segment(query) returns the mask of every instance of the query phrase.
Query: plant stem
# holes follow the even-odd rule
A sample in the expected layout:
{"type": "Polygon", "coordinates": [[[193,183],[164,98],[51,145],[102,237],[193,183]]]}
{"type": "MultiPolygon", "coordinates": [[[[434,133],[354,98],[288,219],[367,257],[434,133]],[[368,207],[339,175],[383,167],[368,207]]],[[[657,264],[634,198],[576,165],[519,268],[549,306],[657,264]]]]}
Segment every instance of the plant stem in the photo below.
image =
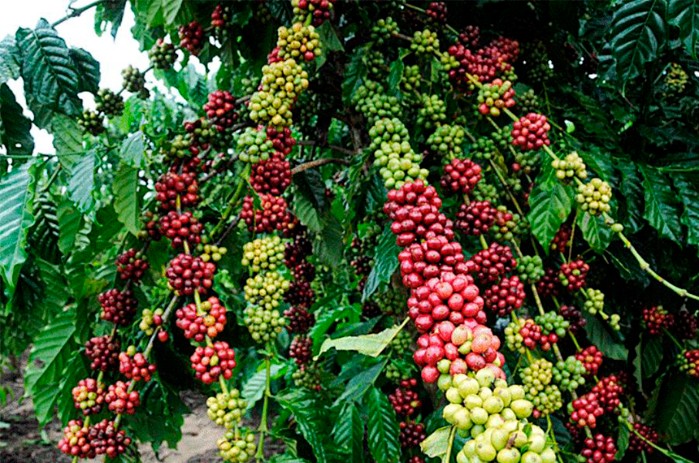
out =
{"type": "Polygon", "coordinates": [[[213,238],[219,230],[227,220],[232,212],[235,206],[243,192],[246,181],[245,177],[249,174],[250,170],[250,166],[249,163],[241,173],[240,176],[241,177],[236,190],[228,204],[227,208],[222,215],[221,219],[211,232],[210,234],[213,238]]]}
{"type": "Polygon", "coordinates": [[[332,158],[325,158],[307,162],[299,165],[295,167],[291,170],[292,175],[295,175],[306,170],[332,163],[336,163],[345,165],[349,165],[350,163],[347,159],[332,158]]]}
{"type": "Polygon", "coordinates": [[[263,406],[259,429],[260,433],[256,458],[257,461],[262,461],[264,458],[264,443],[265,435],[268,431],[267,420],[268,416],[269,400],[271,396],[271,361],[269,356],[266,356],[265,361],[266,380],[265,391],[263,401],[263,406]]]}
{"type": "Polygon", "coordinates": [[[79,16],[86,11],[104,2],[106,0],[96,0],[82,7],[78,8],[72,8],[70,13],[51,24],[51,26],[55,28],[57,26],[61,24],[69,19],[79,16]]]}

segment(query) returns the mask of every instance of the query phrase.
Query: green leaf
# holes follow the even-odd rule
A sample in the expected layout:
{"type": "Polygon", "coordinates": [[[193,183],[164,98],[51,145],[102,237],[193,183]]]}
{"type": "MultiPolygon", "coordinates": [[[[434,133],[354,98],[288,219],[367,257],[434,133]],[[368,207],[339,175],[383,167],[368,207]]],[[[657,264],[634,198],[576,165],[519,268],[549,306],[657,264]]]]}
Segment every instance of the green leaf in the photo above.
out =
{"type": "Polygon", "coordinates": [[[53,135],[53,145],[61,165],[66,171],[70,171],[73,167],[81,158],[84,152],[83,145],[83,136],[81,128],[74,118],[61,115],[57,115],[51,119],[50,130],[53,135]]]}
{"type": "Polygon", "coordinates": [[[115,175],[112,187],[114,196],[114,208],[117,214],[118,219],[133,236],[137,235],[140,229],[139,216],[140,210],[139,206],[138,185],[138,177],[139,169],[122,163],[115,175]]]}
{"type": "Polygon", "coordinates": [[[335,445],[342,448],[346,448],[349,452],[349,461],[356,462],[360,462],[364,461],[364,449],[363,445],[364,439],[364,423],[361,417],[358,409],[354,402],[348,400],[344,405],[338,417],[338,419],[333,429],[332,434],[334,438],[335,445]]]}
{"type": "Polygon", "coordinates": [[[699,187],[696,181],[692,181],[689,175],[677,173],[671,176],[674,183],[675,188],[678,192],[680,201],[683,203],[684,209],[680,220],[687,228],[687,243],[691,245],[699,246],[699,187]]]}
{"type": "Polygon", "coordinates": [[[342,395],[334,402],[333,406],[350,401],[355,401],[365,395],[367,390],[374,385],[375,382],[386,365],[387,360],[385,359],[376,363],[372,366],[363,368],[359,373],[353,376],[348,382],[342,395]]]}
{"type": "Polygon", "coordinates": [[[653,168],[647,166],[639,165],[640,171],[643,177],[643,182],[646,207],[644,213],[644,218],[649,222],[652,227],[656,229],[661,237],[669,239],[679,244],[682,239],[682,232],[680,222],[680,212],[677,197],[672,190],[668,177],[663,173],[653,168]]]}
{"type": "Polygon", "coordinates": [[[344,80],[342,84],[342,100],[345,105],[350,105],[352,97],[363,83],[367,76],[367,67],[363,60],[364,50],[358,49],[350,58],[344,73],[344,80]]]}
{"type": "Polygon", "coordinates": [[[641,178],[635,164],[630,160],[620,160],[615,166],[621,173],[621,180],[619,188],[624,200],[624,211],[623,215],[625,217],[622,223],[632,232],[639,230],[642,224],[641,219],[644,206],[644,197],[641,178]]]}
{"type": "Polygon", "coordinates": [[[350,336],[334,339],[326,339],[322,345],[316,359],[325,352],[332,348],[339,350],[355,351],[361,354],[376,358],[382,352],[405,325],[410,318],[406,318],[401,325],[397,325],[386,329],[378,333],[359,336],[350,336]]]}
{"type": "Polygon", "coordinates": [[[326,450],[321,436],[325,435],[325,431],[327,424],[324,419],[324,408],[317,400],[318,395],[309,391],[297,389],[289,392],[284,392],[277,395],[276,399],[280,406],[288,410],[293,414],[299,430],[301,434],[309,443],[318,462],[322,463],[327,461],[326,450]]]}
{"type": "Polygon", "coordinates": [[[126,138],[123,143],[120,150],[120,159],[126,164],[133,167],[144,167],[144,163],[145,141],[143,133],[139,131],[126,138]]]}
{"type": "Polygon", "coordinates": [[[0,179],[0,198],[2,198],[2,208],[0,208],[0,266],[2,270],[2,276],[6,289],[12,291],[17,281],[21,265],[27,258],[25,247],[28,231],[34,221],[34,217],[32,213],[32,199],[34,195],[34,184],[33,173],[29,170],[30,164],[26,162],[0,179]]]}
{"type": "Polygon", "coordinates": [[[629,440],[630,432],[628,427],[623,424],[619,425],[619,431],[617,439],[617,451],[615,461],[622,461],[625,453],[628,448],[629,444],[629,440]]]}
{"type": "Polygon", "coordinates": [[[374,459],[377,463],[395,463],[399,461],[400,455],[400,445],[398,439],[399,433],[399,429],[395,413],[385,394],[376,388],[371,388],[366,397],[366,402],[368,414],[367,429],[369,449],[374,459]]]}
{"type": "Polygon", "coordinates": [[[78,92],[89,92],[95,94],[99,91],[100,77],[100,63],[88,52],[81,48],[71,48],[68,52],[79,75],[78,86],[78,92]]]}
{"type": "Polygon", "coordinates": [[[34,345],[30,354],[25,377],[25,390],[32,398],[37,419],[42,426],[51,420],[56,399],[59,392],[58,387],[62,377],[65,364],[73,353],[73,345],[72,338],[75,331],[75,310],[60,312],[48,323],[34,341],[34,345]]]}
{"type": "Polygon", "coordinates": [[[656,336],[646,340],[642,345],[642,374],[643,378],[648,378],[655,374],[660,366],[663,358],[663,350],[662,339],[656,336]]]}
{"type": "Polygon", "coordinates": [[[21,57],[14,37],[8,34],[0,43],[0,84],[7,82],[7,81],[17,79],[20,74],[20,63],[21,57]]]}
{"type": "Polygon", "coordinates": [[[615,360],[626,360],[628,357],[628,350],[621,341],[618,334],[609,330],[605,324],[595,317],[585,313],[584,316],[587,322],[585,326],[585,330],[591,343],[597,346],[604,355],[609,358],[615,360]]]}
{"type": "Polygon", "coordinates": [[[565,186],[555,177],[555,171],[548,162],[545,162],[532,190],[529,200],[531,208],[527,218],[531,226],[532,233],[546,251],[548,250],[551,241],[572,210],[573,200],[573,192],[570,186],[565,186]]]}
{"type": "Polygon", "coordinates": [[[24,155],[32,154],[34,149],[34,141],[30,133],[32,124],[30,120],[24,116],[22,108],[17,102],[13,93],[4,82],[0,86],[0,145],[4,145],[8,154],[13,155],[17,154],[24,155]]]}
{"type": "MultiPolygon", "coordinates": [[[[266,370],[263,368],[250,377],[243,386],[241,393],[242,397],[246,400],[248,410],[252,409],[257,402],[263,397],[266,385],[266,370]]],[[[274,377],[281,369],[283,365],[275,364],[270,366],[270,376],[274,377]]]]}
{"type": "Polygon", "coordinates": [[[403,77],[404,69],[404,65],[402,59],[399,58],[392,62],[390,66],[389,74],[387,80],[388,84],[387,85],[389,95],[392,96],[400,97],[400,83],[403,77]]]}
{"type": "Polygon", "coordinates": [[[323,45],[323,54],[327,55],[328,52],[339,51],[344,51],[344,48],[333,27],[332,23],[329,21],[325,21],[316,29],[319,35],[320,41],[323,45]]]}
{"type": "Polygon", "coordinates": [[[368,300],[371,296],[382,283],[389,283],[393,274],[398,267],[398,255],[401,249],[396,245],[395,235],[391,232],[390,227],[386,227],[379,238],[375,251],[374,260],[374,265],[367,279],[362,296],[363,301],[368,300]]]}
{"type": "Polygon", "coordinates": [[[320,213],[314,206],[312,202],[304,195],[295,195],[293,199],[293,208],[294,214],[300,221],[305,226],[315,233],[319,233],[322,229],[322,225],[320,213]]]}
{"type": "Polygon", "coordinates": [[[699,46],[699,1],[695,0],[670,0],[668,6],[668,21],[670,24],[679,27],[680,39],[683,43],[687,52],[696,60],[699,46]]]}
{"type": "Polygon", "coordinates": [[[685,443],[692,439],[695,431],[699,425],[699,389],[694,380],[685,375],[682,374],[666,378],[661,387],[656,410],[658,431],[663,434],[668,436],[667,442],[674,445],[685,443]]]}
{"type": "Polygon", "coordinates": [[[164,19],[166,25],[170,25],[174,24],[175,20],[184,0],[155,0],[161,2],[164,19]]]}
{"type": "Polygon", "coordinates": [[[450,463],[445,461],[449,445],[449,438],[452,430],[452,426],[445,426],[438,429],[420,443],[420,447],[423,453],[431,458],[440,458],[443,463],[450,463]]]}
{"type": "Polygon", "coordinates": [[[612,57],[616,65],[616,72],[625,86],[628,81],[644,73],[644,64],[655,60],[666,44],[666,37],[667,33],[665,20],[666,0],[631,0],[623,3],[621,7],[617,9],[612,18],[610,44],[612,57]]]}
{"type": "Polygon", "coordinates": [[[141,400],[149,405],[127,420],[130,428],[139,442],[151,442],[156,452],[164,441],[170,448],[174,448],[182,437],[182,426],[184,422],[184,414],[189,413],[188,407],[180,398],[178,393],[168,388],[162,383],[152,381],[141,392],[141,400]]]}
{"type": "Polygon", "coordinates": [[[65,42],[50,25],[46,20],[41,19],[34,30],[23,28],[19,29],[16,36],[18,46],[22,53],[22,61],[21,74],[25,84],[26,93],[31,95],[39,104],[67,115],[76,116],[81,112],[82,105],[78,96],[80,79],[65,42]]]}
{"type": "Polygon", "coordinates": [[[51,264],[41,259],[36,259],[36,263],[41,275],[41,279],[45,287],[44,296],[40,303],[48,317],[52,317],[56,314],[62,312],[70,297],[69,287],[61,268],[57,265],[51,264]]]}
{"type": "Polygon", "coordinates": [[[69,175],[68,186],[68,192],[71,199],[82,213],[90,211],[94,205],[94,200],[92,195],[94,184],[95,154],[91,151],[83,154],[81,158],[73,165],[69,175]]]}
{"type": "Polygon", "coordinates": [[[594,216],[590,214],[582,212],[578,214],[576,222],[582,233],[583,237],[593,250],[600,252],[604,251],[610,244],[612,237],[612,232],[609,226],[606,225],[603,218],[599,216],[594,216]]]}
{"type": "Polygon", "coordinates": [[[341,224],[332,214],[324,223],[322,229],[319,234],[319,239],[314,242],[314,252],[324,264],[334,268],[343,260],[343,229],[341,224]]]}
{"type": "Polygon", "coordinates": [[[73,249],[76,243],[76,239],[81,227],[82,215],[73,204],[70,200],[64,200],[58,203],[57,212],[57,216],[59,227],[59,233],[58,246],[60,251],[65,255],[69,255],[73,249]]]}

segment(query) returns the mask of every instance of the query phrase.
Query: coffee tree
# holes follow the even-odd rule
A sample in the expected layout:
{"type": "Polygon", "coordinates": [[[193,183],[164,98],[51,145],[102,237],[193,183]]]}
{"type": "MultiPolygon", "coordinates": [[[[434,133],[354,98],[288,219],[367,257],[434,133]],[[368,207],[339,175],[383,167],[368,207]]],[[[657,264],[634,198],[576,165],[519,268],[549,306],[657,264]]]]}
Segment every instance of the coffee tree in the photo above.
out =
{"type": "Polygon", "coordinates": [[[69,10],[67,17],[18,30],[0,45],[1,178],[2,353],[15,355],[32,346],[24,383],[42,426],[57,416],[66,426],[58,448],[76,461],[103,455],[110,461],[139,461],[137,443],[177,445],[186,408],[177,393],[188,388],[207,394],[208,417],[221,428],[215,439],[223,461],[535,462],[690,461],[699,428],[699,350],[697,344],[699,189],[696,162],[698,114],[696,3],[692,0],[606,2],[432,2],[315,0],[223,2],[103,0],[69,10]],[[124,68],[122,89],[100,88],[100,66],[87,51],[67,46],[55,27],[94,7],[97,32],[116,34],[127,6],[136,14],[133,34],[152,61],[148,69],[124,68]],[[55,154],[36,153],[29,130],[34,125],[52,133],[55,154]],[[6,82],[20,78],[33,120],[26,117],[6,82]],[[79,93],[94,93],[95,104],[84,108],[79,93]]]}

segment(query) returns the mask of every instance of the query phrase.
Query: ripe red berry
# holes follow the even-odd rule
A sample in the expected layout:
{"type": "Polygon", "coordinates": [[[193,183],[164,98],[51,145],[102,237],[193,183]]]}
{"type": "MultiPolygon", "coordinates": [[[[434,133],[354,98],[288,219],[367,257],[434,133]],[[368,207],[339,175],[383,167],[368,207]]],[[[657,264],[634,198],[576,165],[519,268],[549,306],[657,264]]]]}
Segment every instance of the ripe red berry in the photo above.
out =
{"type": "Polygon", "coordinates": [[[204,44],[204,31],[201,25],[197,21],[193,21],[186,25],[181,25],[179,29],[180,47],[187,49],[192,55],[198,55],[204,44]]]}
{"type": "Polygon", "coordinates": [[[173,248],[182,248],[185,242],[191,247],[194,247],[201,242],[201,234],[203,227],[196,217],[193,216],[191,212],[187,212],[179,213],[173,210],[160,218],[160,225],[161,233],[167,238],[171,240],[171,244],[173,248]]]}
{"type": "Polygon", "coordinates": [[[290,213],[286,202],[284,198],[267,194],[260,194],[259,198],[261,205],[261,210],[254,209],[254,201],[252,197],[248,196],[244,199],[241,216],[251,232],[260,233],[271,233],[275,231],[291,231],[296,225],[296,220],[290,213]]]}
{"type": "Polygon", "coordinates": [[[236,364],[234,351],[225,341],[217,341],[211,346],[197,347],[195,351],[190,358],[192,368],[195,370],[195,377],[206,384],[211,384],[218,380],[219,376],[229,380],[232,376],[232,371],[236,364]]]}
{"type": "Polygon", "coordinates": [[[234,125],[238,117],[235,104],[236,98],[230,92],[223,90],[217,90],[209,94],[207,103],[203,107],[207,117],[219,130],[231,128],[234,125]]]}
{"type": "Polygon", "coordinates": [[[62,440],[57,444],[61,452],[67,455],[80,458],[94,458],[97,454],[92,444],[89,434],[89,428],[85,427],[82,420],[71,420],[64,429],[62,440]]]}
{"type": "Polygon", "coordinates": [[[584,449],[581,451],[581,455],[586,459],[584,463],[609,463],[614,462],[617,450],[614,439],[597,433],[593,438],[587,438],[584,442],[584,449]]]}
{"type": "Polygon", "coordinates": [[[295,334],[306,334],[315,323],[315,316],[306,309],[308,308],[297,306],[292,306],[284,312],[284,316],[287,320],[287,327],[290,333],[295,334]]]}
{"type": "Polygon", "coordinates": [[[595,429],[597,422],[597,418],[604,414],[604,410],[598,400],[597,394],[590,392],[572,401],[572,402],[569,406],[571,421],[581,427],[588,427],[591,429],[595,429]]]}
{"type": "Polygon", "coordinates": [[[131,443],[131,438],[127,437],[124,430],[118,430],[113,422],[106,419],[89,428],[88,434],[91,444],[97,455],[106,455],[111,458],[115,458],[124,453],[126,449],[131,443]]]}
{"type": "Polygon", "coordinates": [[[588,264],[581,259],[579,259],[566,263],[562,264],[560,268],[559,278],[562,285],[567,288],[569,292],[574,292],[580,289],[586,285],[586,278],[590,268],[588,264]]]}
{"type": "Polygon", "coordinates": [[[492,283],[498,281],[502,276],[511,271],[517,264],[514,258],[511,250],[508,246],[499,244],[494,242],[486,249],[480,251],[473,255],[469,261],[467,261],[467,266],[469,273],[473,275],[476,280],[484,284],[492,283]]]}
{"type": "Polygon", "coordinates": [[[187,339],[192,339],[197,342],[203,342],[206,337],[213,339],[222,331],[226,323],[226,308],[222,306],[218,298],[212,296],[200,303],[200,311],[195,303],[191,303],[181,308],[176,311],[176,326],[184,331],[184,334],[187,339]]]}
{"type": "Polygon", "coordinates": [[[309,363],[312,357],[312,339],[306,336],[300,335],[296,335],[292,340],[289,350],[289,357],[293,358],[298,366],[304,365],[309,363]]]}
{"type": "Polygon", "coordinates": [[[92,370],[107,371],[114,368],[118,365],[118,358],[120,347],[119,341],[113,339],[108,335],[98,337],[94,337],[87,341],[85,348],[85,354],[91,361],[91,366],[92,370]]]}
{"type": "Polygon", "coordinates": [[[635,432],[630,433],[629,445],[628,450],[631,452],[651,454],[655,450],[650,443],[658,444],[659,439],[659,435],[657,431],[648,425],[639,422],[635,422],[633,426],[635,432]],[[643,438],[637,435],[638,432],[643,438]]]}
{"type": "Polygon", "coordinates": [[[422,441],[426,439],[427,435],[426,434],[424,425],[421,423],[417,423],[409,421],[399,423],[400,431],[399,439],[400,437],[401,447],[405,448],[418,447],[422,441]]]}
{"type": "Polygon", "coordinates": [[[605,412],[612,412],[621,404],[620,396],[623,392],[623,389],[616,375],[610,375],[610,376],[603,378],[592,388],[591,392],[596,394],[601,406],[604,408],[605,412]]]}
{"type": "Polygon", "coordinates": [[[121,291],[114,288],[102,293],[98,296],[98,300],[102,308],[101,318],[117,325],[127,325],[131,320],[137,309],[138,304],[131,290],[121,291]]]}
{"type": "Polygon", "coordinates": [[[415,414],[422,405],[417,392],[415,389],[417,386],[417,380],[413,378],[401,381],[399,387],[397,387],[393,393],[389,395],[389,401],[394,409],[395,413],[400,417],[409,417],[415,414]]]}
{"type": "Polygon", "coordinates": [[[122,280],[132,280],[135,284],[139,282],[145,272],[150,267],[144,256],[133,248],[126,251],[119,256],[116,261],[117,271],[122,280]]]}
{"type": "Polygon", "coordinates": [[[151,378],[156,369],[156,365],[148,363],[146,359],[142,353],[134,352],[135,348],[130,348],[130,349],[119,354],[119,372],[132,381],[150,381],[151,378]]]}
{"type": "Polygon", "coordinates": [[[674,325],[674,316],[666,311],[662,306],[656,306],[649,308],[644,308],[642,314],[643,320],[648,333],[652,335],[657,335],[662,333],[663,329],[671,329],[674,325]]]}
{"type": "Polygon", "coordinates": [[[188,254],[180,254],[171,260],[166,272],[169,284],[178,295],[191,295],[196,291],[204,295],[213,285],[213,278],[216,267],[212,262],[204,262],[201,258],[192,256],[188,254]]]}
{"type": "Polygon", "coordinates": [[[547,120],[546,116],[534,113],[530,113],[522,117],[518,121],[513,124],[513,128],[511,132],[512,142],[513,146],[518,146],[522,150],[534,150],[551,144],[548,138],[548,132],[551,128],[547,120]]]}
{"type": "Polygon", "coordinates": [[[583,363],[589,375],[596,375],[602,363],[603,359],[603,354],[593,345],[592,345],[575,354],[576,359],[583,363]]]}
{"type": "Polygon", "coordinates": [[[135,413],[135,409],[140,405],[140,395],[138,391],[127,392],[131,383],[127,382],[118,381],[114,384],[110,385],[104,399],[107,404],[110,411],[116,414],[131,414],[135,413]]]}
{"type": "Polygon", "coordinates": [[[504,277],[499,283],[494,284],[484,292],[485,307],[501,317],[509,315],[512,311],[520,308],[523,304],[525,297],[524,286],[521,282],[518,276],[504,277]]]}
{"type": "Polygon", "coordinates": [[[454,158],[451,162],[444,167],[444,174],[441,179],[441,186],[447,192],[457,194],[470,194],[481,179],[481,167],[469,159],[462,159],[454,158]]]}
{"type": "Polygon", "coordinates": [[[269,159],[261,161],[253,165],[250,176],[250,183],[253,189],[259,194],[269,194],[275,196],[279,196],[283,194],[291,183],[291,170],[289,162],[285,160],[283,155],[278,152],[274,152],[269,159]]]}
{"type": "Polygon", "coordinates": [[[96,414],[100,412],[105,398],[103,387],[94,378],[87,378],[79,381],[77,385],[72,390],[72,394],[75,408],[81,410],[84,415],[96,414]]]}
{"type": "Polygon", "coordinates": [[[189,207],[196,206],[199,200],[198,193],[198,185],[194,173],[184,173],[180,174],[173,172],[167,172],[156,182],[155,187],[156,193],[155,200],[159,203],[161,211],[177,210],[177,198],[180,197],[180,205],[183,207],[189,207]]]}
{"type": "Polygon", "coordinates": [[[457,212],[455,224],[456,228],[467,235],[479,236],[485,234],[493,224],[495,220],[496,210],[489,201],[475,201],[468,204],[462,204],[457,212]]]}

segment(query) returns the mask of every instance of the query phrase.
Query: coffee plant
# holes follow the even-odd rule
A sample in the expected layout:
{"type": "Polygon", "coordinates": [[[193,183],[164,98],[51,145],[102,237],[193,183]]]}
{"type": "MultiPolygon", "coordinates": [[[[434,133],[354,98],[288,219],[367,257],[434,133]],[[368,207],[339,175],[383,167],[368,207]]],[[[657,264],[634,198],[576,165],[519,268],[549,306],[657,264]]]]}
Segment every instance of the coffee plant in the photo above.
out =
{"type": "Polygon", "coordinates": [[[57,417],[66,428],[57,448],[75,460],[105,456],[108,461],[139,462],[139,444],[176,446],[187,408],[178,395],[183,389],[206,393],[207,415],[221,430],[212,438],[223,461],[415,463],[693,461],[699,436],[699,351],[697,340],[699,217],[699,76],[696,0],[634,0],[626,2],[463,2],[316,0],[223,2],[98,0],[83,7],[70,6],[66,17],[19,30],[0,42],[0,175],[1,355],[19,355],[30,347],[24,385],[42,427],[57,417]],[[127,6],[136,14],[133,34],[151,61],[149,68],[124,68],[122,89],[100,88],[100,65],[87,51],[68,46],[57,29],[93,7],[97,32],[116,34],[127,6]],[[37,153],[29,130],[34,126],[52,133],[55,153],[37,153]],[[6,83],[21,78],[30,117],[6,83]],[[95,94],[95,105],[82,106],[83,92],[95,94]]]}

